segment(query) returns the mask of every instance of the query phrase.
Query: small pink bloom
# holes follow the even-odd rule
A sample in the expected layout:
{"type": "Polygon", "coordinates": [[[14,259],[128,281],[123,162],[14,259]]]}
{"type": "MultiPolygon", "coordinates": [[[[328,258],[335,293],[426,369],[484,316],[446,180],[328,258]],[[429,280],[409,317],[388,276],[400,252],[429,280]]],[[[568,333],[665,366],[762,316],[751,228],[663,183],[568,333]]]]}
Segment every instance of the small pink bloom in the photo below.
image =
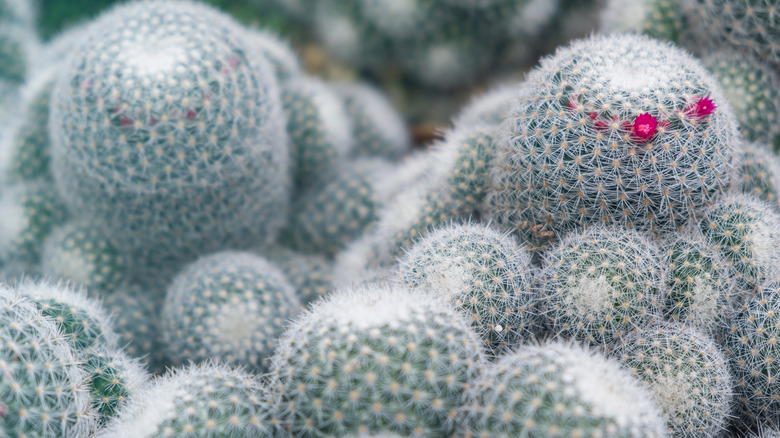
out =
{"type": "Polygon", "coordinates": [[[195,110],[191,109],[189,109],[186,114],[186,118],[189,120],[193,120],[196,116],[197,114],[195,110]]]}
{"type": "Polygon", "coordinates": [[[647,141],[653,138],[656,132],[658,123],[655,117],[648,113],[645,113],[638,116],[634,121],[632,133],[634,137],[640,140],[647,141]]]}
{"type": "Polygon", "coordinates": [[[712,99],[708,96],[700,98],[694,103],[687,106],[684,112],[687,116],[695,119],[700,120],[713,113],[717,107],[712,99]]]}
{"type": "Polygon", "coordinates": [[[591,119],[592,120],[596,120],[598,117],[598,112],[594,111],[590,111],[592,112],[589,112],[589,116],[591,119]]]}
{"type": "Polygon", "coordinates": [[[602,120],[597,120],[594,124],[594,125],[597,130],[602,131],[608,129],[608,123],[602,120]]]}

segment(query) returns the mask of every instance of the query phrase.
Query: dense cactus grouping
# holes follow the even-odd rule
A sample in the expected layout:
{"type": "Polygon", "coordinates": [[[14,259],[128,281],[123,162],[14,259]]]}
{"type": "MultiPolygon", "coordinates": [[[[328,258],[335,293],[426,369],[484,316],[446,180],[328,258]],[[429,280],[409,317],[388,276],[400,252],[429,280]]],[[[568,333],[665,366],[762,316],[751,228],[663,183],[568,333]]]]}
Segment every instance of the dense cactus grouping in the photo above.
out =
{"type": "Polygon", "coordinates": [[[130,1],[0,0],[0,438],[272,438],[539,438],[772,437],[780,425],[780,174],[780,3],[776,0],[141,0],[130,1]]]}

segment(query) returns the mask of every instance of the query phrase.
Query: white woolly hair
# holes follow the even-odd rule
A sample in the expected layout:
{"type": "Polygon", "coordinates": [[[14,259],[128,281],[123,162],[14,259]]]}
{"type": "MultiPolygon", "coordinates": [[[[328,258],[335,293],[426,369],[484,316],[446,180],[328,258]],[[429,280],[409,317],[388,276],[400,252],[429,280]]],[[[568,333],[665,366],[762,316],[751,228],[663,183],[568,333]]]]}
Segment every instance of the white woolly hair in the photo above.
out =
{"type": "Polygon", "coordinates": [[[61,281],[55,281],[48,279],[35,279],[25,278],[18,281],[14,288],[18,294],[30,297],[35,300],[50,299],[67,305],[71,308],[84,312],[100,326],[101,336],[106,342],[103,346],[108,348],[115,349],[119,338],[114,329],[113,322],[113,317],[102,305],[99,300],[89,297],[83,288],[61,281]]]}
{"type": "Polygon", "coordinates": [[[335,147],[337,153],[344,158],[353,148],[352,125],[342,101],[330,85],[315,77],[299,76],[291,79],[283,85],[287,89],[310,97],[325,132],[327,142],[335,147]]]}
{"type": "Polygon", "coordinates": [[[300,61],[296,53],[290,44],[285,40],[268,30],[260,28],[250,27],[244,27],[241,34],[244,42],[251,57],[258,56],[264,56],[271,62],[277,72],[278,77],[287,74],[302,74],[302,69],[300,61]]]}
{"type": "MultiPolygon", "coordinates": [[[[13,310],[13,315],[16,321],[25,322],[34,322],[37,335],[41,344],[46,346],[52,352],[53,366],[61,367],[68,378],[70,388],[74,394],[72,409],[78,414],[76,423],[69,429],[65,431],[67,436],[82,437],[91,436],[97,427],[97,415],[91,408],[91,397],[86,374],[67,339],[60,331],[54,320],[43,315],[30,298],[10,288],[6,284],[0,283],[0,306],[13,310]]],[[[14,321],[5,321],[4,324],[9,324],[14,321]]]]}
{"type": "MultiPolygon", "coordinates": [[[[175,418],[185,413],[177,412],[177,401],[193,396],[187,392],[187,387],[192,381],[203,377],[215,379],[230,377],[242,382],[242,386],[259,393],[262,387],[259,378],[245,371],[241,368],[232,368],[226,365],[212,361],[208,361],[198,364],[192,364],[186,367],[173,369],[164,375],[149,382],[129,398],[126,405],[112,421],[96,435],[96,438],[142,438],[163,435],[159,428],[164,421],[175,418]]],[[[238,400],[237,403],[249,403],[249,400],[238,400]]]]}
{"type": "Polygon", "coordinates": [[[403,192],[406,188],[423,184],[435,176],[431,171],[434,165],[435,155],[432,148],[427,148],[421,151],[415,152],[405,158],[395,166],[394,170],[383,175],[377,175],[377,183],[376,185],[381,197],[388,200],[394,199],[399,193],[403,192]]]}
{"type": "Polygon", "coordinates": [[[394,155],[403,155],[411,148],[411,137],[406,125],[398,111],[381,91],[368,83],[339,82],[333,84],[334,90],[344,99],[353,101],[360,116],[366,118],[377,130],[383,142],[391,146],[394,151],[394,155]]]}
{"type": "Polygon", "coordinates": [[[504,119],[510,114],[513,104],[518,98],[521,88],[520,83],[511,83],[507,84],[501,84],[494,87],[486,92],[474,97],[455,117],[452,126],[459,127],[470,125],[489,123],[496,123],[495,116],[504,119]]]}

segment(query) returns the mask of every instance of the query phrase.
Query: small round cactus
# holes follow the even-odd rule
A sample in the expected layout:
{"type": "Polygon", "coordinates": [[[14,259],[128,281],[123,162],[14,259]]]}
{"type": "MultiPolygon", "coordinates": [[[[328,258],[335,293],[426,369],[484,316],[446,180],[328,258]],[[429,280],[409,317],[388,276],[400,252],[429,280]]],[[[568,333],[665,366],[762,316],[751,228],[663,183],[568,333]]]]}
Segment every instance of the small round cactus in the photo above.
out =
{"type": "Polygon", "coordinates": [[[332,272],[333,267],[331,262],[321,256],[301,253],[282,247],[275,247],[268,250],[259,252],[270,261],[278,266],[295,289],[301,305],[305,306],[328,294],[331,290],[333,285],[332,272]]]}
{"type": "Polygon", "coordinates": [[[483,360],[477,335],[468,327],[468,322],[445,302],[422,291],[370,285],[338,291],[316,304],[288,328],[273,359],[271,389],[274,399],[275,419],[284,435],[316,437],[394,433],[404,436],[449,436],[459,418],[458,409],[466,400],[465,391],[476,377],[483,360]]]}
{"type": "Polygon", "coordinates": [[[99,348],[90,352],[84,357],[82,366],[87,374],[87,381],[92,399],[92,408],[98,413],[100,424],[105,424],[119,412],[126,404],[128,397],[136,393],[148,379],[148,373],[139,362],[120,351],[99,348]]]}
{"type": "Polygon", "coordinates": [[[653,38],[679,44],[686,26],[686,18],[681,0],[609,0],[602,11],[600,19],[600,31],[605,32],[632,32],[645,34],[653,38]]]}
{"type": "Polygon", "coordinates": [[[333,89],[318,79],[307,77],[297,77],[283,84],[282,100],[287,117],[287,132],[291,140],[294,172],[296,185],[300,188],[305,187],[333,172],[340,161],[344,160],[353,147],[352,129],[349,118],[343,103],[333,89]]]}
{"type": "Polygon", "coordinates": [[[506,354],[488,367],[470,390],[475,394],[476,403],[465,408],[468,413],[468,420],[455,436],[459,438],[470,437],[488,437],[506,438],[519,436],[540,437],[665,437],[663,417],[650,392],[615,361],[577,345],[558,341],[520,347],[518,351],[506,354]]]}
{"type": "Polygon", "coordinates": [[[293,288],[278,268],[259,256],[250,253],[226,251],[202,257],[186,267],[179,273],[168,288],[159,321],[162,339],[167,356],[176,363],[184,363],[189,360],[196,361],[217,358],[229,364],[238,364],[261,370],[266,369],[278,335],[282,332],[285,321],[294,316],[300,306],[298,299],[293,288]]]}
{"type": "Polygon", "coordinates": [[[753,286],[762,278],[773,270],[780,262],[780,215],[769,205],[750,195],[734,194],[712,207],[701,221],[699,227],[707,243],[717,250],[729,265],[733,266],[739,278],[749,286],[753,286]]]}
{"type": "Polygon", "coordinates": [[[289,157],[278,85],[272,67],[261,57],[248,58],[247,49],[240,38],[239,23],[205,5],[186,1],[134,2],[117,6],[101,16],[70,54],[53,90],[50,119],[52,169],[59,191],[71,209],[89,220],[117,243],[117,247],[187,261],[204,252],[230,247],[244,248],[273,240],[285,219],[290,190],[289,157]]]}
{"type": "Polygon", "coordinates": [[[263,398],[263,388],[258,378],[241,370],[211,363],[205,363],[181,369],[175,369],[165,376],[157,379],[129,399],[126,406],[111,423],[98,434],[98,438],[148,438],[164,436],[212,437],[247,437],[270,438],[272,433],[268,415],[269,407],[263,398]]]}
{"type": "Polygon", "coordinates": [[[741,133],[750,141],[760,142],[772,144],[780,137],[780,74],[774,69],[751,56],[735,52],[720,51],[708,56],[702,61],[718,81],[738,120],[741,133]]]}
{"type": "Polygon", "coordinates": [[[725,432],[731,410],[732,392],[732,383],[725,355],[708,335],[700,330],[675,323],[669,323],[646,329],[627,336],[622,343],[612,354],[617,358],[654,393],[655,397],[666,416],[668,432],[675,437],[719,436],[725,432]]]}
{"type": "Polygon", "coordinates": [[[776,210],[780,209],[780,157],[764,144],[758,143],[745,144],[739,174],[741,178],[740,188],[743,193],[750,194],[763,201],[774,206],[776,210]]]}
{"type": "Polygon", "coordinates": [[[37,181],[33,182],[22,182],[0,188],[0,251],[0,263],[7,264],[13,262],[27,268],[34,268],[39,262],[44,239],[51,233],[53,228],[65,222],[67,214],[54,188],[48,183],[37,181]]]}
{"type": "Polygon", "coordinates": [[[518,230],[544,245],[587,223],[614,223],[659,234],[680,229],[702,215],[708,206],[720,199],[731,184],[740,147],[736,120],[716,81],[697,60],[682,50],[642,35],[596,35],[575,42],[545,59],[530,73],[519,91],[507,128],[513,133],[507,141],[499,143],[492,171],[492,187],[486,212],[501,226],[518,230]]]}
{"type": "Polygon", "coordinates": [[[657,255],[659,251],[653,243],[642,234],[631,230],[603,228],[594,228],[584,232],[570,234],[556,247],[544,255],[543,268],[538,277],[541,299],[546,305],[545,313],[551,324],[553,332],[564,337],[580,340],[592,345],[611,347],[624,336],[662,319],[661,306],[661,287],[663,280],[663,269],[657,255]]]}
{"type": "Polygon", "coordinates": [[[0,429],[5,437],[47,437],[64,436],[80,438],[90,436],[95,426],[95,421],[90,409],[90,396],[85,372],[78,362],[71,345],[64,339],[53,320],[44,316],[30,300],[2,286],[0,290],[0,377],[1,410],[0,429]]]}
{"type": "Polygon", "coordinates": [[[362,83],[338,83],[333,88],[343,101],[352,126],[352,136],[354,140],[354,149],[353,154],[357,156],[383,157],[392,160],[397,160],[410,151],[411,147],[411,139],[405,124],[398,112],[381,92],[372,86],[362,83]]]}
{"type": "Polygon", "coordinates": [[[401,260],[395,281],[404,286],[425,290],[446,298],[471,319],[472,327],[491,351],[496,351],[532,337],[538,332],[541,317],[538,313],[536,295],[532,288],[533,271],[530,254],[510,236],[499,232],[487,226],[474,224],[459,225],[455,224],[433,231],[413,245],[401,260]]]}
{"type": "Polygon", "coordinates": [[[735,280],[736,274],[721,257],[718,252],[710,248],[705,242],[702,236],[697,233],[689,236],[683,235],[671,238],[661,248],[661,260],[664,268],[663,303],[663,314],[666,319],[696,326],[705,332],[713,335],[724,330],[735,309],[741,292],[735,280]]]}
{"type": "Polygon", "coordinates": [[[102,235],[100,231],[85,223],[71,222],[54,229],[44,242],[41,258],[41,270],[46,274],[58,278],[71,281],[84,287],[94,294],[111,292],[129,280],[129,261],[127,257],[115,248],[109,239],[102,235]]]}

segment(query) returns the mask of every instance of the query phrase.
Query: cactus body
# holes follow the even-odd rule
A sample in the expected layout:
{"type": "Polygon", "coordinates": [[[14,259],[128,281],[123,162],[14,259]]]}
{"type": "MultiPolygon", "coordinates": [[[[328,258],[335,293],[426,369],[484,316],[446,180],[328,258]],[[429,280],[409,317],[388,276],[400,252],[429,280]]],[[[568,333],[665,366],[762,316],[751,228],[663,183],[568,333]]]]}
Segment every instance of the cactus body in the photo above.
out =
{"type": "Polygon", "coordinates": [[[679,44],[686,25],[686,17],[680,0],[609,0],[600,16],[600,31],[605,32],[632,32],[644,34],[656,39],[679,44]]]}
{"type": "Polygon", "coordinates": [[[289,194],[288,154],[278,87],[271,67],[260,56],[249,59],[237,29],[238,24],[205,5],[183,1],[166,2],[142,2],[120,5],[101,16],[73,51],[53,91],[50,121],[53,172],[60,192],[73,210],[90,219],[121,248],[186,261],[201,253],[227,247],[246,247],[272,239],[284,220],[289,194]]]}
{"type": "Polygon", "coordinates": [[[739,278],[751,287],[777,266],[780,259],[780,215],[769,205],[750,195],[736,194],[730,196],[712,207],[700,223],[699,227],[707,243],[720,253],[727,263],[733,266],[739,278]]]}
{"type": "Polygon", "coordinates": [[[511,236],[496,231],[487,226],[472,224],[462,225],[454,224],[433,231],[411,247],[400,261],[395,280],[404,286],[426,290],[446,298],[471,320],[473,329],[477,332],[486,347],[494,351],[533,337],[538,332],[541,318],[538,313],[536,296],[532,288],[533,269],[530,256],[511,236]]]}
{"type": "Polygon", "coordinates": [[[680,324],[665,324],[656,328],[649,328],[627,336],[620,347],[612,353],[653,391],[667,418],[668,433],[676,437],[686,437],[717,436],[725,432],[731,410],[732,392],[732,383],[725,355],[718,348],[714,341],[705,332],[680,324]]]}
{"type": "Polygon", "coordinates": [[[460,111],[453,123],[454,126],[475,125],[481,124],[500,125],[507,117],[510,113],[513,103],[516,98],[516,92],[519,88],[521,84],[510,84],[497,87],[475,98],[460,111]]]}
{"type": "Polygon", "coordinates": [[[469,413],[469,421],[456,437],[489,437],[506,438],[517,436],[540,437],[660,437],[665,436],[663,418],[650,393],[634,378],[615,361],[573,344],[553,342],[539,345],[527,345],[502,357],[485,371],[471,390],[476,394],[477,403],[466,408],[469,413]]]}
{"type": "Polygon", "coordinates": [[[243,38],[246,45],[251,56],[262,56],[266,58],[274,69],[278,81],[281,83],[286,80],[302,74],[302,68],[297,55],[292,47],[287,42],[268,31],[262,29],[246,28],[243,31],[243,38]]]}
{"type": "Polygon", "coordinates": [[[128,397],[138,392],[140,388],[148,379],[148,373],[138,362],[120,351],[105,349],[96,349],[85,356],[83,366],[88,376],[87,381],[92,399],[92,407],[98,413],[100,424],[105,424],[126,406],[128,397]]]}
{"type": "Polygon", "coordinates": [[[741,177],[741,181],[740,188],[743,193],[749,194],[775,207],[776,210],[780,209],[780,157],[764,144],[758,143],[745,144],[745,146],[739,173],[741,177]]]}
{"type": "Polygon", "coordinates": [[[340,290],[314,306],[292,325],[283,336],[272,366],[272,384],[277,418],[284,436],[318,437],[386,433],[394,433],[404,436],[448,436],[458,418],[457,408],[465,401],[464,392],[476,374],[482,362],[479,342],[466,321],[444,302],[422,292],[378,286],[340,290]]]}
{"type": "Polygon", "coordinates": [[[267,412],[269,407],[263,400],[263,388],[256,377],[243,371],[209,363],[205,363],[174,370],[165,376],[155,380],[127,402],[128,406],[119,413],[118,417],[98,434],[98,438],[147,438],[165,436],[199,437],[253,437],[264,438],[272,436],[267,412]]]}
{"type": "Polygon", "coordinates": [[[641,35],[614,35],[578,40],[542,61],[529,75],[520,90],[507,127],[512,133],[510,140],[500,143],[492,173],[493,186],[487,210],[499,225],[531,234],[542,244],[588,223],[615,223],[660,234],[680,229],[721,197],[731,182],[739,146],[736,121],[714,78],[691,56],[679,49],[641,35]]]}
{"type": "Polygon", "coordinates": [[[276,339],[281,332],[285,321],[296,313],[300,305],[294,289],[278,268],[259,256],[249,253],[226,251],[202,257],[186,267],[177,275],[168,289],[160,317],[160,328],[165,350],[169,358],[177,363],[184,363],[189,360],[199,361],[215,357],[229,364],[239,364],[262,370],[266,368],[276,339]]]}
{"type": "Polygon", "coordinates": [[[265,251],[261,251],[270,261],[278,266],[295,289],[301,305],[305,306],[330,292],[333,284],[332,273],[332,264],[328,260],[321,256],[296,252],[283,247],[275,247],[265,251]]]}
{"type": "Polygon", "coordinates": [[[42,271],[48,275],[71,281],[84,287],[93,293],[109,293],[129,280],[130,260],[113,246],[112,242],[99,231],[82,222],[72,222],[54,229],[44,243],[41,259],[42,271]]]}
{"type": "Polygon", "coordinates": [[[569,338],[573,338],[593,345],[610,347],[624,336],[662,318],[661,309],[662,266],[657,257],[658,250],[652,242],[638,232],[620,229],[595,228],[582,233],[569,235],[555,248],[544,255],[543,268],[539,275],[541,299],[546,303],[546,314],[552,325],[553,333],[569,338]]]}

